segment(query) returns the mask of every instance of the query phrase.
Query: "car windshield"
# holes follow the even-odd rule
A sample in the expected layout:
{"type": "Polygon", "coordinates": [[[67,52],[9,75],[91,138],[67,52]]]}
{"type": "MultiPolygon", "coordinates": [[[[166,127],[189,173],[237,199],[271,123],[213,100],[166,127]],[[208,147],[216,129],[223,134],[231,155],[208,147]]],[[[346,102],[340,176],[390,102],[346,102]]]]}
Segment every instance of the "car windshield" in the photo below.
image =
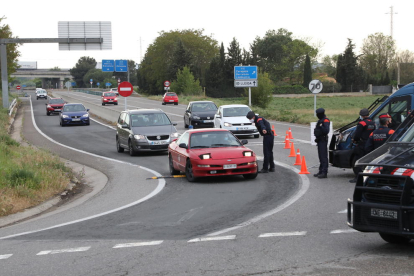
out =
{"type": "Polygon", "coordinates": [[[174,93],[167,93],[166,96],[176,96],[176,94],[174,93]]]}
{"type": "Polygon", "coordinates": [[[104,96],[107,97],[112,97],[116,96],[115,93],[104,93],[104,96]]]}
{"type": "Polygon", "coordinates": [[[208,132],[193,133],[190,138],[190,148],[209,148],[224,147],[228,147],[241,146],[241,144],[237,138],[233,136],[230,132],[220,131],[208,132]]]}
{"type": "Polygon", "coordinates": [[[242,107],[228,107],[223,109],[223,117],[245,117],[249,111],[251,111],[249,107],[245,106],[240,106],[242,107]]]}
{"type": "Polygon", "coordinates": [[[131,114],[132,127],[143,127],[154,126],[171,125],[171,122],[166,114],[162,113],[146,113],[144,114],[131,114]]]}
{"type": "Polygon", "coordinates": [[[63,112],[73,112],[86,111],[85,107],[82,105],[65,105],[63,109],[63,112]]]}
{"type": "Polygon", "coordinates": [[[52,104],[61,104],[62,103],[63,105],[64,101],[63,99],[50,99],[49,103],[52,104]]]}
{"type": "Polygon", "coordinates": [[[208,102],[204,103],[194,103],[192,106],[192,111],[195,112],[211,111],[215,111],[217,110],[217,106],[216,108],[215,104],[208,102]]]}

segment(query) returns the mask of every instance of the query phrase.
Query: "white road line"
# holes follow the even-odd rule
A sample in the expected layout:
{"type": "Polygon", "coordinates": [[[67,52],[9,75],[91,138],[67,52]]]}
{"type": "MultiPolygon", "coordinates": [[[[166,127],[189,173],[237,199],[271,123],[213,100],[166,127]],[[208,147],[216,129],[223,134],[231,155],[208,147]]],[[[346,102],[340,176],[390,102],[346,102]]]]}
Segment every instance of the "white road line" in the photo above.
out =
{"type": "Polygon", "coordinates": [[[13,255],[14,254],[6,254],[4,255],[0,255],[0,260],[5,259],[7,259],[13,255]]]}
{"type": "Polygon", "coordinates": [[[40,255],[57,254],[62,253],[66,253],[81,252],[89,250],[92,247],[80,247],[78,248],[73,248],[57,250],[52,250],[42,251],[35,255],[41,256],[40,255]]]}
{"type": "Polygon", "coordinates": [[[338,230],[334,230],[329,233],[332,234],[336,234],[349,233],[353,233],[358,232],[357,230],[353,229],[342,229],[338,230]]]}
{"type": "Polygon", "coordinates": [[[209,241],[227,240],[234,240],[236,237],[236,235],[228,235],[230,236],[225,236],[207,237],[193,239],[188,241],[188,243],[198,242],[209,241]]]}
{"type": "Polygon", "coordinates": [[[118,244],[113,247],[114,248],[123,248],[134,247],[147,246],[158,245],[164,242],[162,240],[160,241],[142,242],[132,243],[118,244]]]}
{"type": "Polygon", "coordinates": [[[342,214],[343,213],[347,213],[348,211],[348,209],[347,209],[337,212],[342,214]]]}
{"type": "Polygon", "coordinates": [[[287,232],[271,233],[267,233],[259,235],[259,238],[270,237],[279,237],[296,236],[303,236],[307,234],[307,232],[305,231],[298,231],[296,232],[287,232]]]}

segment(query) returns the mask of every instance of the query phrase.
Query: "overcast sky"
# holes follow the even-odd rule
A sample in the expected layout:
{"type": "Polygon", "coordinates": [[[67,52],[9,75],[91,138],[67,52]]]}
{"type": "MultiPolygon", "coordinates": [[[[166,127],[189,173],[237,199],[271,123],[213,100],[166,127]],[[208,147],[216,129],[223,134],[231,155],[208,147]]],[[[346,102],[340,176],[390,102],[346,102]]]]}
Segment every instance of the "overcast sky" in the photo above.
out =
{"type": "Polygon", "coordinates": [[[10,25],[14,35],[23,38],[58,38],[58,21],[112,21],[112,50],[104,51],[58,51],[58,44],[25,44],[18,49],[21,53],[20,61],[38,61],[38,68],[51,68],[57,66],[61,68],[72,68],[81,56],[91,56],[99,62],[103,59],[131,59],[139,63],[140,58],[144,56],[148,45],[152,43],[161,31],[189,29],[204,29],[204,34],[211,36],[227,48],[234,36],[243,48],[248,50],[255,37],[263,37],[268,30],[284,28],[293,33],[294,38],[311,38],[311,43],[323,44],[321,56],[343,53],[347,44],[347,38],[353,39],[357,54],[364,40],[368,35],[380,32],[390,36],[391,28],[390,6],[394,6],[393,35],[398,49],[414,51],[414,41],[412,35],[414,0],[322,0],[316,1],[302,0],[284,1],[212,0],[208,1],[186,0],[167,1],[163,0],[125,0],[121,1],[93,0],[72,0],[68,1],[44,0],[19,0],[15,1],[3,0],[1,4],[0,16],[8,18],[2,22],[10,25]]]}

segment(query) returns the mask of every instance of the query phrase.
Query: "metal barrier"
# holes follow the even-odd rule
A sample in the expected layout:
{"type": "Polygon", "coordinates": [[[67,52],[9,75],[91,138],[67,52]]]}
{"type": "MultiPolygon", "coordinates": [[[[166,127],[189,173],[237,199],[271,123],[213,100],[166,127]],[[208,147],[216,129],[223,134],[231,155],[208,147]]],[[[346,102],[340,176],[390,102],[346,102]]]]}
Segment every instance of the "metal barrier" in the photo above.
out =
{"type": "Polygon", "coordinates": [[[87,94],[97,95],[98,96],[102,96],[103,91],[93,91],[81,89],[75,89],[71,91],[75,92],[79,92],[87,94]]]}
{"type": "Polygon", "coordinates": [[[17,102],[16,97],[12,102],[9,107],[9,113],[8,113],[10,117],[11,115],[11,114],[17,102]]]}

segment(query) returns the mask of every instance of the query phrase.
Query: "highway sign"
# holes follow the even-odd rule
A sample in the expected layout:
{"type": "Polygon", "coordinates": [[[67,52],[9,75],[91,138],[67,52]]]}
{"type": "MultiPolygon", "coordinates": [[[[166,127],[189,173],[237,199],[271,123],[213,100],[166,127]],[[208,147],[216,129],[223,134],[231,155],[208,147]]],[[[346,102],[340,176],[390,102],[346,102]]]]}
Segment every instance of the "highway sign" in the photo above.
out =
{"type": "Polygon", "coordinates": [[[171,86],[170,85],[170,82],[168,80],[164,82],[164,86],[167,87],[171,86]]]}
{"type": "Polygon", "coordinates": [[[121,96],[126,97],[130,96],[131,95],[133,91],[133,87],[131,83],[125,81],[121,83],[120,83],[118,87],[118,92],[121,96]]]}
{"type": "Polygon", "coordinates": [[[254,79],[250,80],[235,80],[234,83],[234,87],[258,87],[258,81],[254,79]]]}
{"type": "Polygon", "coordinates": [[[257,80],[257,66],[234,66],[234,79],[237,80],[257,80]]]}
{"type": "Polygon", "coordinates": [[[69,87],[73,86],[70,84],[73,84],[69,81],[68,81],[66,82],[65,83],[65,87],[69,88],[69,87]]]}
{"type": "Polygon", "coordinates": [[[102,60],[102,71],[107,72],[113,72],[115,69],[115,61],[113,60],[102,60]]]}
{"type": "Polygon", "coordinates": [[[101,84],[98,82],[97,85],[98,86],[101,84]]]}
{"type": "Polygon", "coordinates": [[[108,82],[104,85],[109,86],[113,85],[112,84],[108,82]]]}
{"type": "Polygon", "coordinates": [[[28,85],[22,85],[23,89],[24,88],[28,85]]]}
{"type": "Polygon", "coordinates": [[[21,86],[17,85],[19,86],[16,86],[16,89],[19,90],[21,89],[21,86]]]}
{"type": "Polygon", "coordinates": [[[128,66],[127,62],[129,61],[125,60],[115,60],[115,72],[127,72],[128,70],[128,66]]]}
{"type": "Polygon", "coordinates": [[[170,87],[164,87],[164,90],[170,90],[170,87]]]}
{"type": "Polygon", "coordinates": [[[309,84],[309,91],[310,89],[311,93],[316,94],[322,91],[323,87],[323,85],[321,81],[317,80],[312,80],[309,84]]]}

